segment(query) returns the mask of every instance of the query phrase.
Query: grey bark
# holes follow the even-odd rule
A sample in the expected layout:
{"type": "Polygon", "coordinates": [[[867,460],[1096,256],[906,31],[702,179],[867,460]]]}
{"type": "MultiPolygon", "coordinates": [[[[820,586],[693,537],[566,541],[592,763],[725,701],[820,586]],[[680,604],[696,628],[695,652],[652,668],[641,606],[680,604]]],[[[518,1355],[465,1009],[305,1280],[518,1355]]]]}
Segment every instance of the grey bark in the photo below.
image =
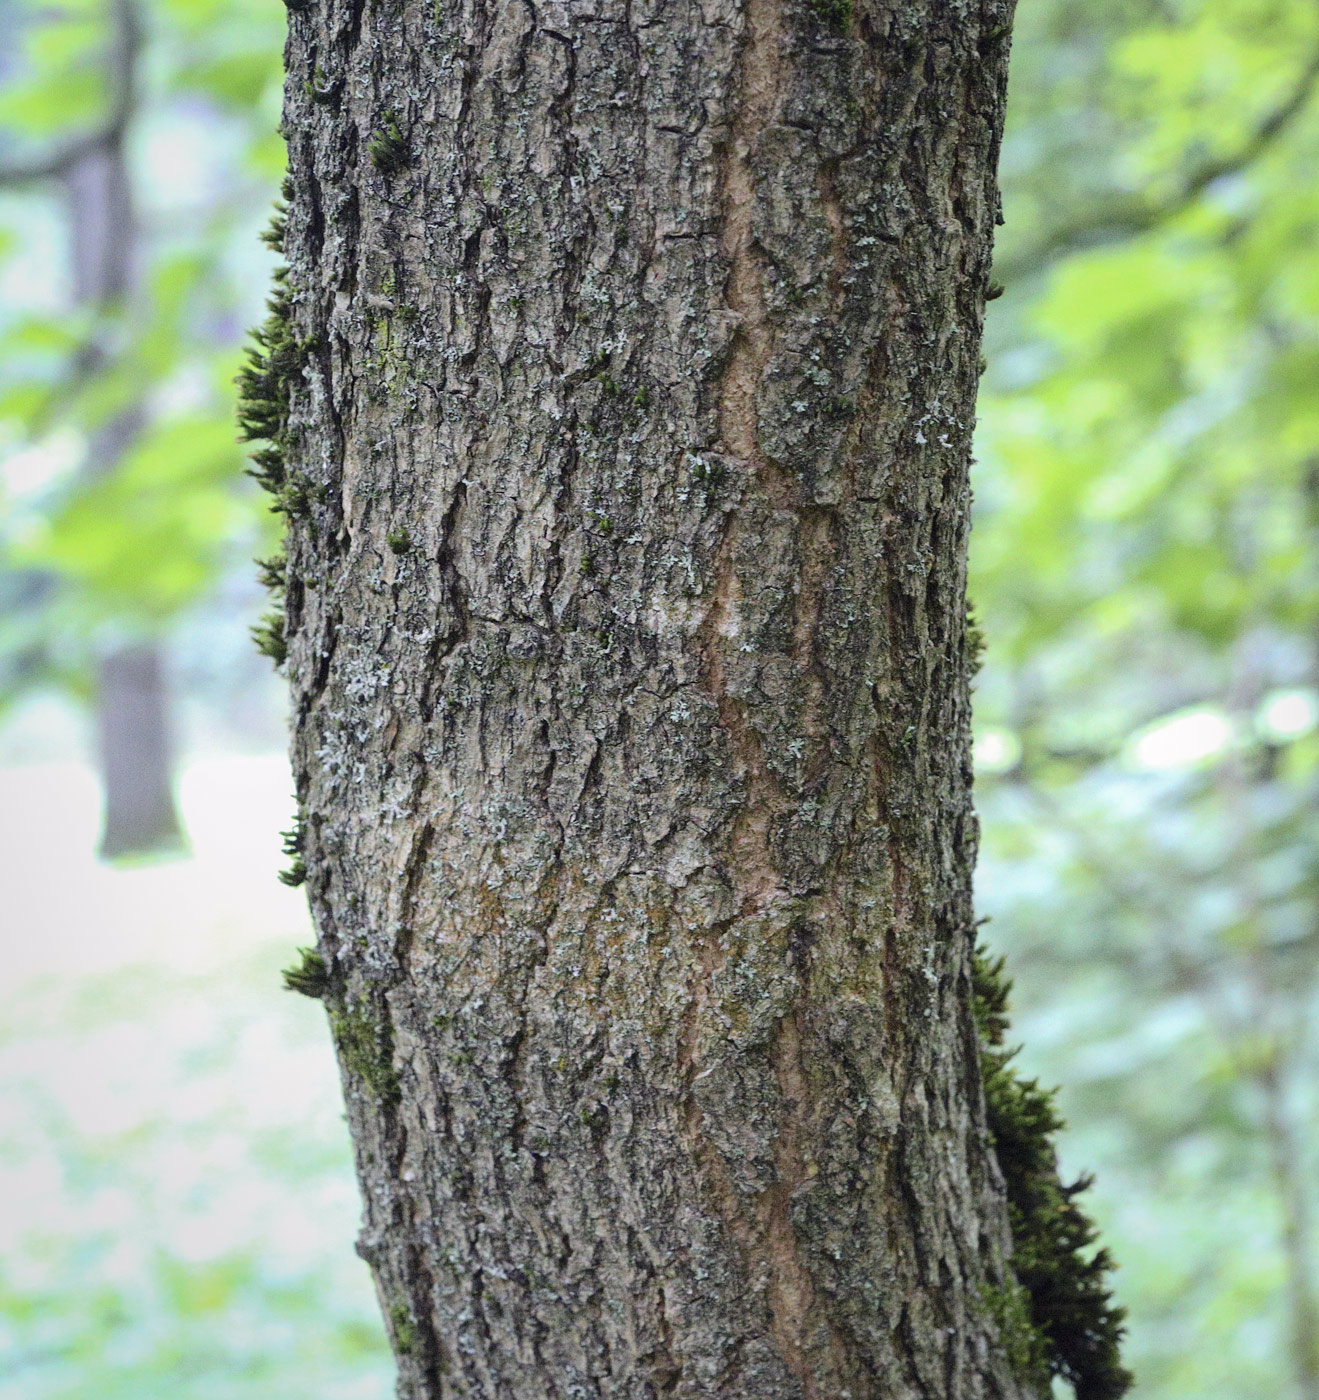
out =
{"type": "Polygon", "coordinates": [[[290,14],[286,116],[293,189],[287,242],[296,334],[308,359],[294,385],[287,455],[301,509],[290,522],[287,632],[309,885],[366,1209],[360,1249],[374,1270],[398,1359],[404,1397],[743,1397],[747,1400],[1022,1396],[1001,1328],[1009,1232],[986,1137],[970,1008],[972,817],[964,592],[970,450],[1005,83],[1010,0],[809,1],[315,0],[290,14]]]}
{"type": "MultiPolygon", "coordinates": [[[[178,846],[184,838],[173,795],[173,757],[168,725],[168,693],[159,643],[151,638],[109,645],[97,658],[95,684],[97,751],[103,799],[101,854],[108,857],[149,853],[178,846]]],[[[129,295],[137,269],[137,232],[122,124],[72,163],[66,175],[71,230],[73,287],[77,303],[97,310],[115,306],[129,295]]],[[[92,435],[85,472],[89,479],[113,472],[142,430],[141,406],[131,404],[116,413],[92,435]]],[[[102,356],[94,346],[87,354],[93,366],[102,356]]]]}

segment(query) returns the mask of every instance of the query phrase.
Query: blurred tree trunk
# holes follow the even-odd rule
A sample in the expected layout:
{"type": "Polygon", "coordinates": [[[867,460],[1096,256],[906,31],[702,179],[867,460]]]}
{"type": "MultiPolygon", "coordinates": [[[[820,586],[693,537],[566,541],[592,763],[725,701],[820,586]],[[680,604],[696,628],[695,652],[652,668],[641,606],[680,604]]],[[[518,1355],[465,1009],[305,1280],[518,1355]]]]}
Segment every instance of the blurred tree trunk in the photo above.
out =
{"type": "Polygon", "coordinates": [[[294,692],[301,845],[320,942],[300,981],[325,996],[339,1050],[367,1215],[359,1248],[374,1270],[400,1365],[400,1395],[416,1397],[744,1397],[753,1400],[1023,1397],[1002,1188],[986,1137],[971,1010],[973,819],[964,584],[970,451],[1004,93],[1010,1],[676,0],[660,5],[320,0],[292,8],[285,129],[290,143],[289,292],[267,334],[285,398],[282,501],[290,516],[285,633],[294,692]]]}
{"type": "MultiPolygon", "coordinates": [[[[172,755],[167,723],[168,695],[158,641],[138,640],[112,646],[97,658],[95,685],[97,748],[104,807],[100,851],[106,857],[152,852],[180,845],[183,835],[172,792],[172,755]]],[[[123,129],[116,128],[72,165],[65,178],[71,219],[74,292],[79,304],[104,311],[122,304],[129,293],[137,259],[137,237],[123,129]]],[[[142,407],[132,404],[116,412],[91,438],[86,471],[90,477],[113,472],[142,429],[142,407]]]]}
{"type": "Polygon", "coordinates": [[[105,807],[99,852],[106,857],[151,853],[176,847],[183,841],[172,790],[172,755],[159,647],[149,643],[116,647],[98,661],[96,707],[97,746],[105,807]]]}

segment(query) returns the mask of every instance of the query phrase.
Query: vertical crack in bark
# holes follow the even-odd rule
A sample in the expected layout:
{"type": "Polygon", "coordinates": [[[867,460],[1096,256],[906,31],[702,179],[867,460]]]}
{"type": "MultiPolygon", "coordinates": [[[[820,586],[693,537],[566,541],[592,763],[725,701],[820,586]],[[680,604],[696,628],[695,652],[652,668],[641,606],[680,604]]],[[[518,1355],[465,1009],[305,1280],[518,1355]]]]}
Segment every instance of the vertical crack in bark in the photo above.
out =
{"type": "Polygon", "coordinates": [[[760,445],[755,392],[772,352],[773,332],[766,316],[761,259],[754,237],[755,180],[752,159],[759,133],[774,116],[782,81],[783,45],[779,0],[748,0],[738,107],[731,125],[729,144],[721,173],[724,204],[721,244],[730,266],[726,294],[729,306],[740,318],[721,385],[720,432],[727,451],[752,467],[761,479],[770,476],[760,445]]]}
{"type": "Polygon", "coordinates": [[[827,674],[819,653],[818,640],[826,589],[835,554],[834,513],[831,508],[812,507],[804,510],[801,517],[802,567],[793,622],[792,657],[808,687],[801,719],[802,732],[807,744],[807,759],[802,781],[808,788],[827,777],[832,758],[826,710],[827,674]]]}
{"type": "MultiPolygon", "coordinates": [[[[406,1245],[400,1256],[402,1284],[408,1307],[407,1319],[415,1334],[404,1351],[409,1363],[425,1374],[438,1374],[445,1369],[445,1347],[435,1317],[435,1282],[421,1238],[417,1196],[409,1193],[398,1198],[395,1207],[404,1220],[402,1235],[406,1245]]],[[[397,985],[405,992],[415,984],[414,956],[417,938],[416,917],[418,903],[435,838],[433,823],[426,821],[413,834],[400,872],[396,927],[397,985]]],[[[389,1144],[394,1173],[404,1179],[408,1170],[410,1123],[401,1105],[387,1106],[385,1141],[389,1144]]],[[[397,1012],[388,993],[383,1000],[386,1011],[390,1055],[397,1072],[398,1039],[391,1025],[397,1012]]],[[[396,1303],[385,1297],[385,1312],[393,1328],[397,1329],[396,1303]]],[[[413,790],[419,796],[425,785],[423,776],[413,790]]],[[[425,1154],[425,1143],[421,1143],[421,1156],[425,1154]]]]}
{"type": "MultiPolygon", "coordinates": [[[[761,450],[756,395],[773,349],[773,330],[766,315],[761,258],[754,239],[755,184],[752,161],[757,135],[774,115],[783,77],[783,41],[779,0],[748,0],[739,95],[720,176],[724,203],[721,246],[730,263],[725,299],[739,318],[720,385],[719,426],[722,449],[744,465],[747,494],[764,492],[774,504],[787,505],[792,497],[781,469],[768,461],[761,450]]],[[[771,814],[781,802],[781,789],[766,768],[760,741],[727,686],[723,654],[725,640],[736,631],[735,615],[740,591],[734,559],[745,512],[730,514],[716,559],[712,606],[704,628],[707,678],[746,781],[746,798],[731,838],[734,875],[742,891],[744,913],[762,908],[783,892],[768,844],[771,814]]]]}
{"type": "Polygon", "coordinates": [[[830,1351],[814,1364],[810,1348],[811,1323],[819,1314],[814,1282],[798,1248],[791,1210],[794,1193],[811,1180],[806,1116],[811,1094],[804,1068],[799,1012],[795,1011],[780,1021],[773,1049],[774,1067],[783,1101],[783,1117],[775,1152],[776,1182],[765,1195],[764,1241],[775,1339],[790,1370],[802,1385],[804,1400],[827,1400],[846,1391],[837,1336],[832,1336],[830,1351]]]}
{"type": "MultiPolygon", "coordinates": [[[[719,425],[722,448],[746,470],[745,493],[772,510],[790,510],[798,517],[803,552],[813,561],[799,593],[792,642],[792,656],[812,682],[808,708],[818,732],[822,690],[814,644],[827,568],[828,515],[807,509],[800,484],[762,450],[756,397],[774,350],[774,330],[766,313],[763,255],[755,238],[755,153],[760,133],[775,120],[785,76],[782,0],[748,0],[739,95],[721,175],[724,206],[721,246],[730,264],[725,299],[739,318],[720,385],[719,425]]],[[[700,1109],[689,1096],[689,1123],[720,1213],[743,1252],[750,1277],[766,1290],[772,1334],[781,1357],[808,1400],[842,1392],[842,1349],[831,1345],[823,1356],[809,1342],[821,1315],[814,1282],[802,1256],[791,1216],[792,1195],[808,1180],[806,1113],[810,1101],[796,1011],[781,1020],[770,1054],[783,1103],[775,1157],[775,1183],[758,1195],[749,1212],[740,1199],[719,1151],[702,1131],[700,1109]]],[[[705,640],[707,676],[745,779],[745,795],[731,838],[732,873],[741,893],[744,918],[787,896],[769,840],[774,820],[789,799],[782,783],[767,769],[761,741],[738,699],[728,692],[723,649],[737,632],[736,609],[741,591],[735,556],[740,533],[758,512],[743,511],[730,517],[716,558],[714,595],[705,640]]],[[[706,949],[679,1051],[690,1084],[701,1012],[712,977],[723,959],[706,949]]]]}

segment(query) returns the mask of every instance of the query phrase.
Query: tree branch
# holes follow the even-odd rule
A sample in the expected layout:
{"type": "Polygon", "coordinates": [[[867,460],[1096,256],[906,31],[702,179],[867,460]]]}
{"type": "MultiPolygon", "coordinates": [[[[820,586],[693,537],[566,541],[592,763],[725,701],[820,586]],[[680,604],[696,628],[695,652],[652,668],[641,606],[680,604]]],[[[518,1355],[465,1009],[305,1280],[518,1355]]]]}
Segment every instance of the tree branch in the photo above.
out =
{"type": "Polygon", "coordinates": [[[1072,252],[1147,231],[1192,205],[1213,182],[1246,169],[1265,153],[1307,106],[1319,83],[1319,48],[1315,49],[1286,99],[1262,120],[1238,150],[1206,162],[1189,175],[1177,190],[1156,201],[1143,195],[1112,197],[1054,228],[1032,248],[995,266],[995,274],[1002,283],[1042,271],[1072,252]]]}
{"type": "Polygon", "coordinates": [[[107,56],[107,72],[110,88],[110,102],[105,118],[98,128],[68,139],[49,150],[0,166],[0,187],[30,183],[62,176],[90,154],[122,138],[136,109],[138,97],[138,71],[143,39],[137,0],[110,0],[110,18],[113,30],[107,56]]]}

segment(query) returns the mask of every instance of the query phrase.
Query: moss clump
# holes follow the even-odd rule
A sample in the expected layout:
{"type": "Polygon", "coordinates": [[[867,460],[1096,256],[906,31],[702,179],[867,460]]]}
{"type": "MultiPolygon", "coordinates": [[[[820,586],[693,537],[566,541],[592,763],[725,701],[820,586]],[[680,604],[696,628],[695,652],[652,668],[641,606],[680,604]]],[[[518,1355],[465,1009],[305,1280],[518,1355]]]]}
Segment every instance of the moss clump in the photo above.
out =
{"type": "Polygon", "coordinates": [[[973,680],[983,667],[983,657],[985,646],[984,634],[973,605],[968,604],[966,618],[966,642],[968,673],[973,680]]]}
{"type": "MultiPolygon", "coordinates": [[[[1068,1185],[1060,1178],[1055,1136],[1063,1123],[1056,1110],[1053,1093],[1018,1075],[1011,1063],[1017,1051],[1004,1048],[1010,982],[1005,978],[1003,961],[976,950],[973,967],[974,1010],[981,1051],[981,1066],[989,1129],[1006,1188],[1013,1241],[1012,1272],[1029,1301],[1029,1324],[1038,1338],[1046,1371],[1071,1383],[1078,1400],[1116,1400],[1128,1391],[1133,1378],[1119,1360],[1125,1311],[1113,1303],[1107,1276],[1114,1266],[1106,1249],[1095,1249],[1096,1227],[1075,1201],[1093,1180],[1084,1175],[1068,1185]]],[[[1017,1335],[1011,1347],[1028,1358],[1017,1335]]]]}
{"type": "Polygon", "coordinates": [[[345,1068],[381,1102],[397,1101],[399,1091],[398,1079],[392,1063],[392,1039],[387,1026],[379,1026],[365,1007],[340,1005],[330,1010],[331,1027],[345,1068]]]}
{"type": "Polygon", "coordinates": [[[282,551],[268,559],[255,561],[258,571],[258,579],[262,586],[273,593],[285,589],[287,578],[287,559],[282,551]]]}
{"type": "Polygon", "coordinates": [[[313,948],[299,948],[299,962],[281,971],[285,989],[316,999],[323,999],[329,992],[331,979],[329,969],[322,955],[313,948]]]}
{"type": "Polygon", "coordinates": [[[296,814],[293,827],[281,833],[283,854],[291,860],[289,866],[279,874],[280,881],[286,885],[295,888],[305,883],[307,876],[304,854],[306,824],[305,815],[301,807],[296,814]]]}
{"type": "Polygon", "coordinates": [[[395,175],[408,164],[407,142],[402,132],[397,114],[391,111],[385,114],[382,124],[368,144],[367,151],[372,164],[385,177],[395,175]]]}
{"type": "Polygon", "coordinates": [[[1014,1279],[1002,1288],[982,1288],[980,1295],[983,1304],[996,1324],[1001,1345],[1014,1375],[1024,1380],[1034,1389],[1045,1391],[1049,1388],[1049,1366],[1043,1337],[1032,1323],[1030,1298],[1023,1286],[1014,1279]]]}
{"type": "Polygon", "coordinates": [[[853,14],[852,0],[809,0],[811,10],[824,21],[844,30],[850,26],[853,14]]]}
{"type": "Polygon", "coordinates": [[[344,86],[342,78],[332,80],[327,76],[319,63],[314,65],[312,77],[304,82],[303,88],[306,95],[314,102],[323,104],[336,102],[344,86]]]}
{"type": "Polygon", "coordinates": [[[416,1343],[416,1328],[409,1309],[406,1304],[400,1302],[392,1305],[389,1311],[391,1329],[396,1349],[399,1354],[406,1355],[414,1350],[416,1343]]]}
{"type": "Polygon", "coordinates": [[[287,230],[288,198],[291,191],[291,182],[286,176],[281,189],[281,197],[275,201],[270,220],[266,228],[259,236],[262,242],[278,253],[283,254],[287,230]]]}
{"type": "Polygon", "coordinates": [[[262,444],[252,454],[250,473],[265,489],[277,494],[285,481],[284,444],[289,412],[289,391],[291,380],[301,370],[302,356],[291,327],[292,302],[287,284],[288,268],[279,265],[273,274],[274,288],[267,302],[267,319],[250,333],[245,362],[236,380],[239,392],[238,417],[241,441],[262,444]]]}
{"type": "Polygon", "coordinates": [[[271,659],[276,667],[282,666],[287,656],[287,647],[285,635],[285,617],[282,610],[275,609],[266,613],[259,622],[251,626],[249,630],[258,651],[271,659]]]}
{"type": "MultiPolygon", "coordinates": [[[[274,497],[274,509],[291,516],[305,507],[306,491],[290,483],[286,465],[286,445],[290,405],[290,386],[302,367],[306,349],[298,344],[292,328],[292,301],[287,282],[287,267],[277,266],[265,321],[251,332],[245,362],[237,377],[240,440],[254,445],[247,473],[274,497]]],[[[257,648],[278,666],[286,660],[287,640],[283,598],[288,564],[282,553],[267,561],[258,561],[261,580],[273,595],[275,607],[251,629],[257,648]]],[[[276,251],[282,251],[287,230],[287,204],[279,200],[263,240],[276,251]]],[[[286,199],[291,187],[285,182],[284,191],[286,199]]]]}

